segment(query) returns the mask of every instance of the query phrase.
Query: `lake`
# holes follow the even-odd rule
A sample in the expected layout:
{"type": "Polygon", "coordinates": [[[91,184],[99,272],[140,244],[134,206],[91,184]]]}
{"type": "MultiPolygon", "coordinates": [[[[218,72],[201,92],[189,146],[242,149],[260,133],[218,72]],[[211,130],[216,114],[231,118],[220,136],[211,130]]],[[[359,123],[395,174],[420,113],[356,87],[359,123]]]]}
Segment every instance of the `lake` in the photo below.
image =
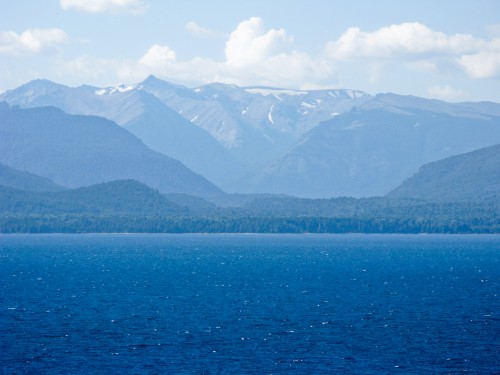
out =
{"type": "Polygon", "coordinates": [[[247,374],[416,373],[460,373],[489,374],[500,373],[500,236],[490,235],[218,235],[104,234],[52,235],[0,235],[0,363],[4,374],[78,374],[101,373],[247,374]]]}

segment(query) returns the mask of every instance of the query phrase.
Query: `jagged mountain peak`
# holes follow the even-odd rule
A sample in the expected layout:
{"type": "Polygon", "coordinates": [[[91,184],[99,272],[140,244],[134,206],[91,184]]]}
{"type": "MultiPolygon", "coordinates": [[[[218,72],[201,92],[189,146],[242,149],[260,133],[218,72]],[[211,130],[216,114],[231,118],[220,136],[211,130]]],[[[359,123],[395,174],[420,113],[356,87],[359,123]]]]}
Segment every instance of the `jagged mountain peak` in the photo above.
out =
{"type": "Polygon", "coordinates": [[[151,74],[144,80],[140,83],[136,85],[139,87],[158,88],[168,88],[183,89],[187,89],[189,88],[183,85],[177,84],[164,80],[161,79],[151,74]]]}

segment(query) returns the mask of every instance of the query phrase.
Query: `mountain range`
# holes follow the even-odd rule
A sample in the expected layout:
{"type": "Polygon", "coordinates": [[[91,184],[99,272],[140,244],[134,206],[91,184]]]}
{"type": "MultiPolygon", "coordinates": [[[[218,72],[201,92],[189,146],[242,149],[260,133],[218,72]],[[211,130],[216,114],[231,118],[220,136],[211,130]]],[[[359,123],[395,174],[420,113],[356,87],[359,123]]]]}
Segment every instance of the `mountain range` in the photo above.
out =
{"type": "Polygon", "coordinates": [[[186,193],[203,196],[223,194],[221,190],[203,177],[193,172],[178,161],[149,149],[137,138],[111,121],[101,117],[92,116],[70,115],[55,107],[42,107],[26,109],[10,108],[4,103],[0,107],[0,163],[12,168],[47,178],[56,184],[65,187],[81,187],[123,179],[134,179],[165,193],[186,193]]]}
{"type": "MultiPolygon", "coordinates": [[[[189,169],[200,175],[187,191],[161,185],[159,167],[147,178],[129,172],[93,180],[77,181],[76,174],[60,176],[55,167],[42,167],[45,158],[36,158],[35,154],[42,152],[50,155],[58,146],[67,152],[72,146],[83,154],[95,140],[83,137],[76,144],[60,142],[42,150],[35,140],[40,139],[50,143],[50,134],[60,131],[44,123],[34,127],[33,135],[19,135],[18,141],[25,136],[23,147],[32,150],[31,141],[39,151],[14,150],[26,158],[17,160],[10,140],[3,140],[0,162],[9,166],[50,178],[57,184],[73,187],[108,181],[112,178],[134,178],[164,192],[214,194],[218,189],[207,180],[228,192],[285,194],[304,197],[325,198],[340,196],[366,197],[386,194],[419,170],[422,165],[455,155],[466,153],[500,143],[500,103],[454,103],[393,94],[371,95],[357,90],[295,90],[265,87],[245,87],[216,83],[193,88],[176,85],[151,76],[135,85],[100,88],[88,86],[69,87],[44,80],[36,80],[0,95],[0,101],[23,108],[50,106],[60,108],[59,116],[90,115],[94,122],[105,123],[124,138],[125,132],[143,147],[142,152],[170,161],[179,160],[184,172],[189,169]],[[99,120],[96,115],[112,121],[99,120]]],[[[108,154],[103,160],[126,154],[132,159],[118,167],[123,170],[134,164],[145,173],[146,165],[127,151],[129,146],[122,145],[108,154]]],[[[113,143],[114,135],[101,133],[98,138],[113,143]]],[[[33,119],[45,114],[31,112],[33,119]]],[[[82,173],[91,173],[90,163],[82,173]]],[[[8,112],[22,111],[11,108],[8,112]]]]}

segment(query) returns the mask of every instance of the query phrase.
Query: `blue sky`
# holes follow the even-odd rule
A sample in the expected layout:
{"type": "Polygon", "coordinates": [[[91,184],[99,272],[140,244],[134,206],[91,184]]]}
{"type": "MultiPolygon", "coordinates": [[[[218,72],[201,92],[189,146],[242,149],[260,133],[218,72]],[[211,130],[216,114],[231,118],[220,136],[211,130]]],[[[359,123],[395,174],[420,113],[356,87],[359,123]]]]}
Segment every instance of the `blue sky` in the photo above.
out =
{"type": "Polygon", "coordinates": [[[171,82],[192,87],[215,81],[245,85],[261,85],[301,89],[316,88],[345,88],[362,90],[370,93],[391,92],[455,101],[500,101],[500,0],[383,1],[286,0],[182,0],[18,0],[0,2],[0,91],[12,89],[32,79],[45,78],[72,86],[89,84],[100,87],[141,82],[149,73],[171,82]]]}

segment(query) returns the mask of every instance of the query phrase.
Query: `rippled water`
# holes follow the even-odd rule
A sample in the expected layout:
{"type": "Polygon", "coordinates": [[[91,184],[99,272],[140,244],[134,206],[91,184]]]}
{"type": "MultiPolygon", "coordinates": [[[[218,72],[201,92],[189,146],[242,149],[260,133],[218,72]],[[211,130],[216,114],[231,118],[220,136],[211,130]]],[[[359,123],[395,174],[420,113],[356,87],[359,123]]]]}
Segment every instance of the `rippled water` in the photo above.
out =
{"type": "Polygon", "coordinates": [[[318,235],[0,235],[0,362],[3,373],[71,374],[106,373],[193,373],[197,374],[294,373],[452,373],[465,372],[491,374],[500,373],[500,236],[318,235]]]}

